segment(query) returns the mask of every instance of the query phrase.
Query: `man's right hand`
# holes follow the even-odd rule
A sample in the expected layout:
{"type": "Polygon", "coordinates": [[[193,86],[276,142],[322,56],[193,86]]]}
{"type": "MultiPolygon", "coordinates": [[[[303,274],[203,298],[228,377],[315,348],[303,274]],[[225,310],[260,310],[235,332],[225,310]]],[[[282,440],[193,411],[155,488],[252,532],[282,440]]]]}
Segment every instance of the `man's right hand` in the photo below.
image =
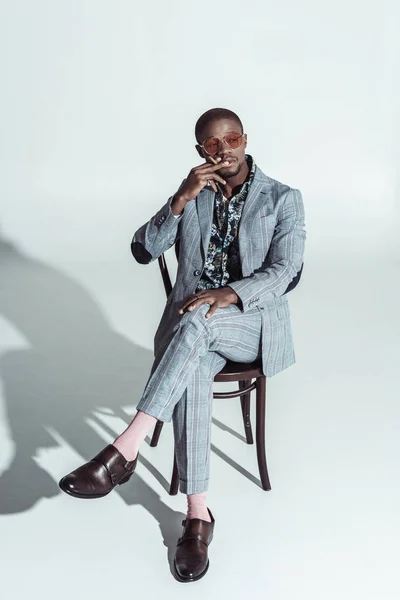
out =
{"type": "Polygon", "coordinates": [[[216,158],[216,164],[204,163],[196,167],[192,168],[187,178],[182,184],[174,196],[171,206],[172,214],[177,215],[182,213],[187,203],[195,198],[203,188],[207,186],[210,180],[213,190],[217,192],[214,181],[218,181],[224,185],[226,182],[216,171],[222,168],[229,166],[229,161],[221,162],[221,158],[216,158]]]}

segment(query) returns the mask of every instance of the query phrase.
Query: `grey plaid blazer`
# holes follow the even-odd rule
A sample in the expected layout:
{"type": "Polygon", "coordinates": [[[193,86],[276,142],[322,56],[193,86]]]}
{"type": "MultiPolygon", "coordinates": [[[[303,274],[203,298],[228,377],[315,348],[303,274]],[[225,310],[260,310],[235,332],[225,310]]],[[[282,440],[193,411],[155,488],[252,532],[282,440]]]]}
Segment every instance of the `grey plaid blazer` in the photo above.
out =
{"type": "MultiPolygon", "coordinates": [[[[241,311],[257,308],[262,314],[262,366],[265,376],[273,376],[293,364],[295,359],[288,302],[286,292],[298,278],[302,268],[306,235],[302,196],[299,190],[291,188],[267,176],[257,167],[244,206],[238,233],[243,279],[229,284],[241,299],[241,311]]],[[[154,339],[154,350],[156,358],[161,356],[174,333],[175,327],[181,317],[178,312],[181,305],[195,291],[205,263],[210,238],[214,204],[214,192],[209,188],[204,188],[195,199],[187,204],[181,218],[175,219],[170,208],[172,198],[145,224],[134,235],[131,246],[132,254],[139,263],[146,264],[156,259],[179,240],[180,254],[176,281],[167,303],[154,339]]]]}

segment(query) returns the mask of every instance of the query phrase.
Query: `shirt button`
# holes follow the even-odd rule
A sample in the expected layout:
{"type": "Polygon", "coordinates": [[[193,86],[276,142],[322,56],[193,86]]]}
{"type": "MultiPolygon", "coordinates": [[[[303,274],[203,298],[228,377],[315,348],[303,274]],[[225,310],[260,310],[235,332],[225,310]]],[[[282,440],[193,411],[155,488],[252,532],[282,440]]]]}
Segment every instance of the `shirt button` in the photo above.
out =
{"type": "Polygon", "coordinates": [[[201,270],[195,270],[194,272],[194,276],[199,276],[201,272],[199,271],[201,270]]]}

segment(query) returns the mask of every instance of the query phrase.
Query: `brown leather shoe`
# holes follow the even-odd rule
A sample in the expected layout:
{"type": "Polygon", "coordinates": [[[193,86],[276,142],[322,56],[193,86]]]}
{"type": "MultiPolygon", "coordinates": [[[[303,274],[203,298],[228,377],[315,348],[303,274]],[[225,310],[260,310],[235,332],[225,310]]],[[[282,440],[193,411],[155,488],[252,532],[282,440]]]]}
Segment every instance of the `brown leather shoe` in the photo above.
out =
{"type": "Polygon", "coordinates": [[[134,461],[127,462],[123,455],[111,444],[105,448],[91,460],[62,478],[59,483],[59,487],[66,493],[72,496],[80,498],[99,498],[104,496],[111,492],[117,484],[122,484],[128,481],[135,470],[138,456],[134,461]]]}
{"type": "Polygon", "coordinates": [[[174,562],[175,572],[177,579],[182,582],[190,582],[199,580],[205,575],[209,568],[208,547],[213,538],[214,525],[215,521],[209,509],[208,510],[211,519],[211,523],[200,519],[191,519],[183,521],[184,530],[181,538],[179,538],[174,562]]]}

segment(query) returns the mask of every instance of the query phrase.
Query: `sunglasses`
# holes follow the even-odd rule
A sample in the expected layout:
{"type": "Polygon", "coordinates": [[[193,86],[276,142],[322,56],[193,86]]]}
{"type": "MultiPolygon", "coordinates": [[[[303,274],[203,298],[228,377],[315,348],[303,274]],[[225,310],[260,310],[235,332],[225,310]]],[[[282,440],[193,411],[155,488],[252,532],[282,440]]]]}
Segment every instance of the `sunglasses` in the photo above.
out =
{"type": "Polygon", "coordinates": [[[204,151],[209,155],[215,155],[219,151],[221,146],[223,142],[233,149],[237,149],[241,146],[243,139],[243,134],[235,132],[231,132],[222,137],[222,141],[219,137],[211,137],[206,139],[201,145],[204,151]]]}

